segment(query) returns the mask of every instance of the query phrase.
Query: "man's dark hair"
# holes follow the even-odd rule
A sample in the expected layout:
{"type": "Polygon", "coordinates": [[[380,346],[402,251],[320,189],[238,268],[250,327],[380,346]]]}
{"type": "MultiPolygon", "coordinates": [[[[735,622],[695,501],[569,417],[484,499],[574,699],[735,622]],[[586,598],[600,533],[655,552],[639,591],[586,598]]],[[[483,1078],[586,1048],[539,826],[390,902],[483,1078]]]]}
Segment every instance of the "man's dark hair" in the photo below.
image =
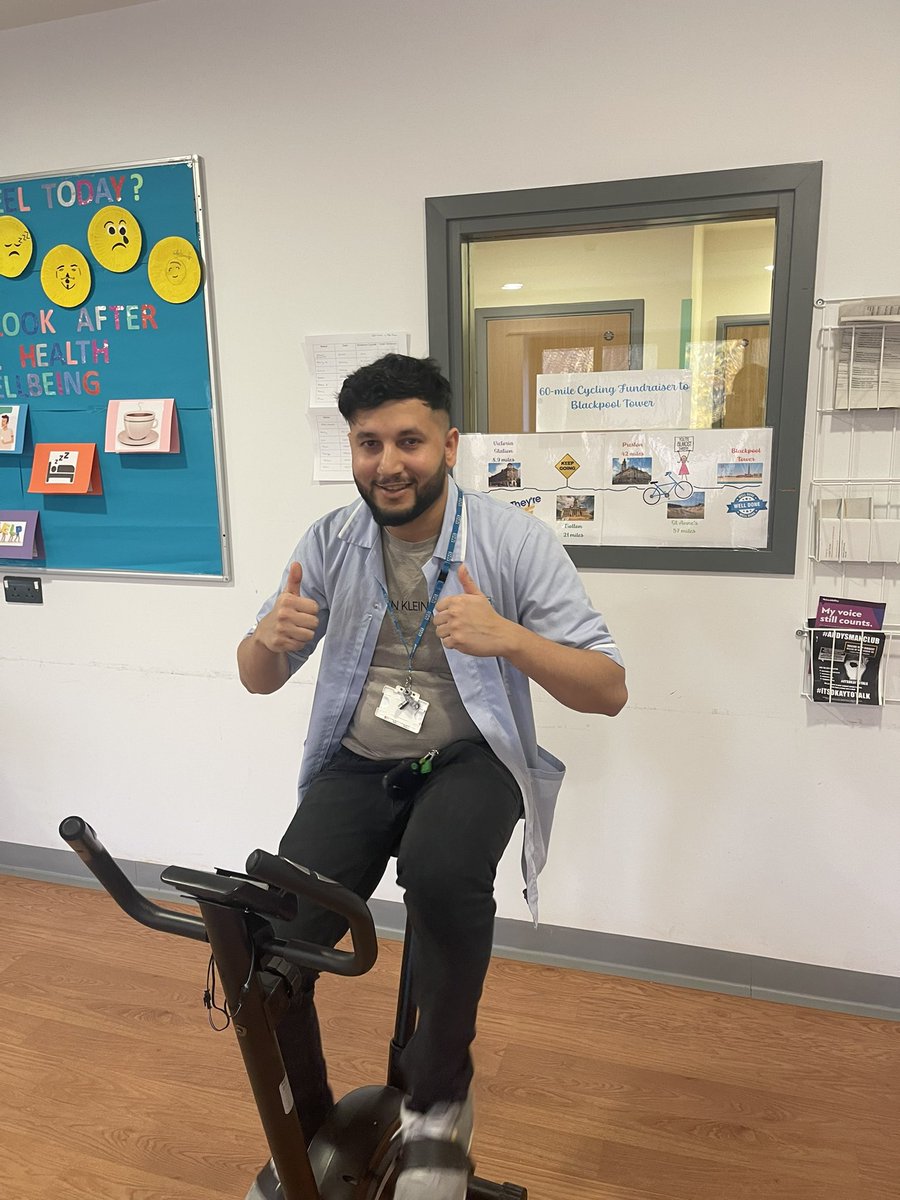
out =
{"type": "Polygon", "coordinates": [[[373,409],[388,401],[418,398],[433,410],[445,412],[450,417],[451,393],[450,384],[441,373],[438,363],[432,358],[419,359],[399,354],[388,354],[375,362],[360,368],[345,379],[338,397],[338,409],[348,422],[353,422],[360,411],[373,409]]]}

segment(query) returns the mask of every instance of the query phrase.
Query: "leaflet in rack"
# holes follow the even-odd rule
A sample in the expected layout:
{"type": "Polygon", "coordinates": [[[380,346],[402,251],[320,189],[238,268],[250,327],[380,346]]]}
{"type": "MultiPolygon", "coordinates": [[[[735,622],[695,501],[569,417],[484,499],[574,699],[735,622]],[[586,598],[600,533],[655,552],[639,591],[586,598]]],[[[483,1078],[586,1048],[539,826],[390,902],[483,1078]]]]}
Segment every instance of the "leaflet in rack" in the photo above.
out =
{"type": "Polygon", "coordinates": [[[470,434],[461,436],[455,476],[464,490],[479,491],[521,508],[549,524],[566,545],[669,546],[764,548],[768,543],[772,432],[767,428],[746,429],[688,429],[522,434],[470,434]]]}

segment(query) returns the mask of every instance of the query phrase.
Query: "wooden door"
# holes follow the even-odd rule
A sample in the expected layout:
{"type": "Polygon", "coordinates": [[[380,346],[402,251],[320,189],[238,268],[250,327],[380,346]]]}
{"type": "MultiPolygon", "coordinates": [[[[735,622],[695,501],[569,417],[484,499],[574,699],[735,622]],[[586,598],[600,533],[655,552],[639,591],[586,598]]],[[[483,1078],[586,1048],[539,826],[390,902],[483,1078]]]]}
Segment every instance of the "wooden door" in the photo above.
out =
{"type": "Polygon", "coordinates": [[[723,331],[723,340],[742,342],[744,350],[742,363],[733,378],[725,398],[723,426],[727,428],[753,428],[766,426],[766,399],[770,334],[769,323],[739,324],[729,324],[726,319],[720,326],[723,331]]]}
{"type": "Polygon", "coordinates": [[[545,354],[550,351],[583,350],[591,352],[582,357],[591,364],[587,369],[593,371],[628,370],[631,357],[631,312],[605,311],[601,313],[492,318],[487,321],[487,367],[488,431],[492,433],[534,432],[535,426],[535,381],[538,374],[544,373],[545,354]]]}

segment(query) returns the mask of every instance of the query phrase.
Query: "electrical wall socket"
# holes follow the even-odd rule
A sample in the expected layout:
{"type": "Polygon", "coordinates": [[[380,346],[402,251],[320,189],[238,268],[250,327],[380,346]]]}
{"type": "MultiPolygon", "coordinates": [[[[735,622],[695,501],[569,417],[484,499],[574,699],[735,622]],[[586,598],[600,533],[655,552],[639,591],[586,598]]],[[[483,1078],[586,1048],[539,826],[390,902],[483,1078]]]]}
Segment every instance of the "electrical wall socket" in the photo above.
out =
{"type": "Polygon", "coordinates": [[[32,603],[43,604],[43,599],[41,581],[39,577],[27,577],[5,576],[3,580],[5,598],[7,602],[18,603],[32,603]]]}

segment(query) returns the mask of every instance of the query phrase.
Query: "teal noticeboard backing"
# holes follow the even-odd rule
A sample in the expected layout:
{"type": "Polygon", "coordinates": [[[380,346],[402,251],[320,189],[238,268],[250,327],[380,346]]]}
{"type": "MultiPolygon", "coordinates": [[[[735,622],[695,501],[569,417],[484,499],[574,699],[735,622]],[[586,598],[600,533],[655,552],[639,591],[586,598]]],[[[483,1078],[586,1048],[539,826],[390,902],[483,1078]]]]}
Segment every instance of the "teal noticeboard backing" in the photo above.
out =
{"type": "Polygon", "coordinates": [[[0,274],[0,406],[28,404],[28,421],[22,455],[0,454],[0,510],[38,510],[45,554],[29,563],[0,556],[0,566],[95,573],[112,572],[223,579],[228,576],[222,469],[219,441],[198,159],[182,159],[0,181],[0,230],[14,227],[7,215],[26,225],[34,248],[28,268],[15,279],[0,274]],[[179,447],[175,453],[106,453],[104,446],[109,401],[174,398],[179,447]],[[45,495],[28,492],[35,445],[50,442],[95,443],[102,482],[101,494],[45,495]],[[148,258],[158,241],[173,236],[186,239],[196,250],[202,266],[200,289],[187,301],[175,304],[160,296],[149,281],[148,258]],[[92,253],[87,237],[91,218],[108,204],[126,209],[139,223],[143,243],[136,264],[125,272],[106,269],[92,253]],[[71,308],[52,302],[41,283],[41,266],[48,252],[61,245],[75,247],[89,264],[92,283],[86,299],[71,308]]]}

